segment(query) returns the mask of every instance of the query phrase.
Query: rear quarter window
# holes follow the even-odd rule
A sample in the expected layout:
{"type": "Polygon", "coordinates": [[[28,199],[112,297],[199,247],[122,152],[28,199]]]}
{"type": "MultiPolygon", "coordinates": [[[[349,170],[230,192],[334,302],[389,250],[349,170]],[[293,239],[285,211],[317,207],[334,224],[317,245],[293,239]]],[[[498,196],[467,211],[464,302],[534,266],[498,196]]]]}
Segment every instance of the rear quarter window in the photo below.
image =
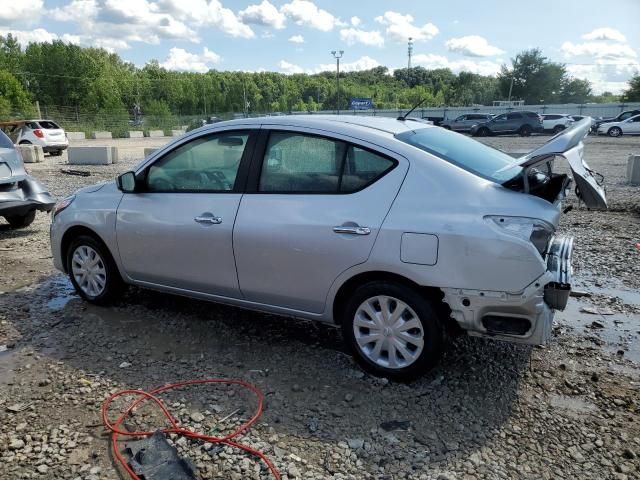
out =
{"type": "Polygon", "coordinates": [[[41,127],[41,128],[48,129],[60,129],[60,128],[57,124],[52,121],[40,121],[39,123],[41,127]]]}

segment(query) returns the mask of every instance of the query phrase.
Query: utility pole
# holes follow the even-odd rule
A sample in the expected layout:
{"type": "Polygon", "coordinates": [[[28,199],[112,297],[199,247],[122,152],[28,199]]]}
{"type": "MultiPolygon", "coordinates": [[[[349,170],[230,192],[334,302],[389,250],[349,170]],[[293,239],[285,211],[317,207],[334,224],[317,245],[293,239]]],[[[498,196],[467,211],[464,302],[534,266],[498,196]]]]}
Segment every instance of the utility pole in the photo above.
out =
{"type": "Polygon", "coordinates": [[[243,113],[245,118],[249,117],[248,116],[248,108],[246,92],[246,85],[243,77],[243,113]]]}
{"type": "Polygon", "coordinates": [[[413,49],[413,41],[412,37],[409,37],[408,42],[408,70],[412,69],[411,68],[411,65],[413,49]]]}
{"type": "Polygon", "coordinates": [[[515,72],[512,72],[511,80],[510,85],[509,94],[508,96],[509,106],[511,106],[510,101],[511,103],[512,91],[514,82],[514,78],[515,72]]]}
{"type": "Polygon", "coordinates": [[[341,51],[333,51],[331,52],[335,59],[337,63],[336,78],[336,111],[339,116],[340,113],[340,101],[339,78],[339,74],[340,58],[342,58],[344,51],[340,50],[341,51]]]}

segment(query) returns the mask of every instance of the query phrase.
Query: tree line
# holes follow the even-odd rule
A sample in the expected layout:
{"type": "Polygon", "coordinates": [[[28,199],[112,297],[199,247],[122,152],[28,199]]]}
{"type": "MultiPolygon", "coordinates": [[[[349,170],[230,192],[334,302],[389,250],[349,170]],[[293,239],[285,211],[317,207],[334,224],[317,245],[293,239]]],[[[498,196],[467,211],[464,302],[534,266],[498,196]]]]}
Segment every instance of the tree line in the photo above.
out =
{"type": "MultiPolygon", "coordinates": [[[[274,72],[253,73],[211,70],[205,73],[181,72],[166,70],[155,59],[140,68],[103,49],[82,47],[58,41],[47,43],[30,43],[24,49],[10,33],[7,37],[0,36],[0,119],[16,115],[33,116],[35,101],[42,105],[73,107],[79,111],[130,117],[138,114],[158,117],[176,115],[212,115],[224,112],[279,112],[347,109],[350,97],[370,97],[377,109],[408,108],[423,99],[423,106],[446,106],[490,105],[493,100],[520,99],[530,104],[545,103],[575,103],[616,101],[621,99],[609,93],[593,95],[590,81],[570,77],[564,65],[550,61],[536,48],[519,54],[494,77],[467,72],[454,73],[448,69],[404,68],[391,72],[383,66],[364,71],[340,73],[340,93],[336,91],[335,72],[287,75],[274,72]]],[[[637,87],[640,81],[636,75],[623,99],[634,100],[633,85],[637,87]]]]}

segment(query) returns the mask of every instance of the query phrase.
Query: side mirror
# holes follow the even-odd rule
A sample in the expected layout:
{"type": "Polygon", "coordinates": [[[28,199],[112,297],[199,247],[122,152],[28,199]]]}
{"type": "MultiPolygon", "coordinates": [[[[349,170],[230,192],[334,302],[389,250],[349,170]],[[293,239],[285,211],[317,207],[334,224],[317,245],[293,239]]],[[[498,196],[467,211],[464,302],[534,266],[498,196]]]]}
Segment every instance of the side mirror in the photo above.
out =
{"type": "Polygon", "coordinates": [[[119,190],[125,193],[134,193],[136,190],[136,183],[137,185],[135,174],[133,171],[129,171],[122,174],[116,178],[116,183],[119,190]]]}

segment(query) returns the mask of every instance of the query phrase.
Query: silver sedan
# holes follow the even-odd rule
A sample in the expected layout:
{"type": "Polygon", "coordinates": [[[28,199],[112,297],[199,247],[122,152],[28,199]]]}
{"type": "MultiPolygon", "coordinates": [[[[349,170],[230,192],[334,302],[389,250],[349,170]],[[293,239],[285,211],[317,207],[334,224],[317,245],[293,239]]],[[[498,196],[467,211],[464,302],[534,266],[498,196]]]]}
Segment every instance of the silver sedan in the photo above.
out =
{"type": "Polygon", "coordinates": [[[552,170],[554,155],[566,158],[583,201],[593,208],[607,208],[604,192],[582,158],[582,139],[589,130],[589,122],[579,122],[539,149],[518,160],[457,133],[424,124],[395,119],[313,115],[244,119],[205,126],[173,141],[112,182],[85,188],[57,204],[52,217],[51,244],[56,267],[68,274],[79,295],[90,302],[107,303],[117,299],[125,285],[135,285],[257,310],[339,324],[358,361],[373,373],[399,379],[415,378],[438,361],[447,333],[458,332],[538,345],[549,338],[554,310],[564,308],[570,291],[572,239],[556,235],[561,203],[572,179],[552,170]]]}

